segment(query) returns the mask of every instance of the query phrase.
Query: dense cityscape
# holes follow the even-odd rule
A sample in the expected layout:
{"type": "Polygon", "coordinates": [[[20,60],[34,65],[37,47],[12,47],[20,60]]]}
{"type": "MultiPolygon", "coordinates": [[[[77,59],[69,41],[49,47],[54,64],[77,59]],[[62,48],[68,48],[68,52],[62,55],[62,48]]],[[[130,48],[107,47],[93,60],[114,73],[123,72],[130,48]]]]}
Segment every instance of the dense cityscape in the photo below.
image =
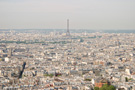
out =
{"type": "Polygon", "coordinates": [[[48,30],[48,32],[45,30],[1,30],[0,33],[0,90],[135,90],[135,33],[108,33],[100,31],[98,33],[97,31],[93,32],[82,30],[82,32],[78,32],[79,30],[70,31],[73,33],[61,31],[48,30]]]}
{"type": "Polygon", "coordinates": [[[135,0],[0,0],[0,90],[135,90],[135,0]]]}

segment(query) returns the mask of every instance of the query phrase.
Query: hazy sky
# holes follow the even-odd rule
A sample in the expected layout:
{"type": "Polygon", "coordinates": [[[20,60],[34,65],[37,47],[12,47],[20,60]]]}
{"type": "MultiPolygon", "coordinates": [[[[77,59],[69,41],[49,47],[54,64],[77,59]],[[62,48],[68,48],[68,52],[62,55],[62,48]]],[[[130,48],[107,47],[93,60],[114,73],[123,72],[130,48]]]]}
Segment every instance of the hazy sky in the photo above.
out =
{"type": "Polygon", "coordinates": [[[50,28],[55,29],[62,29],[66,28],[66,20],[69,19],[70,21],[70,28],[75,29],[135,29],[135,0],[0,0],[0,28],[21,29],[19,28],[25,29],[23,28],[34,29],[38,29],[36,28],[42,29],[46,29],[50,28]]]}

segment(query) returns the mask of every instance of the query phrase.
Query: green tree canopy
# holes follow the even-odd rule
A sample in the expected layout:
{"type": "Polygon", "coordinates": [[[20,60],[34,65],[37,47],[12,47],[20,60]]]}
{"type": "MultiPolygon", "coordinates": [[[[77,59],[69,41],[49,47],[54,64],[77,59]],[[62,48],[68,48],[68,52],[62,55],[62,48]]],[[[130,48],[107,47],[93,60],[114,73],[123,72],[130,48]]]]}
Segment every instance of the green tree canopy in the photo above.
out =
{"type": "Polygon", "coordinates": [[[94,87],[94,90],[99,90],[99,87],[94,87]]]}
{"type": "Polygon", "coordinates": [[[101,88],[97,87],[94,87],[94,90],[116,90],[116,88],[112,85],[104,84],[101,88]]]}
{"type": "Polygon", "coordinates": [[[105,84],[98,90],[116,90],[116,89],[113,85],[109,85],[105,84]]]}

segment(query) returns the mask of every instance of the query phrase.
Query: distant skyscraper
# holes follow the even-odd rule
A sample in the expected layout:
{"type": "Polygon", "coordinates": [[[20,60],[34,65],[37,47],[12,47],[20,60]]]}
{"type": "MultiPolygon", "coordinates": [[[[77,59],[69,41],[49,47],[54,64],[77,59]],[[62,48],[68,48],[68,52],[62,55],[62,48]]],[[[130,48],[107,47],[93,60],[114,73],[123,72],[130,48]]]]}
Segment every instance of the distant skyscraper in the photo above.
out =
{"type": "Polygon", "coordinates": [[[12,55],[12,48],[10,48],[8,52],[8,56],[11,57],[12,55]]]}
{"type": "Polygon", "coordinates": [[[66,36],[70,36],[69,25],[69,19],[67,19],[67,29],[66,36]]]}

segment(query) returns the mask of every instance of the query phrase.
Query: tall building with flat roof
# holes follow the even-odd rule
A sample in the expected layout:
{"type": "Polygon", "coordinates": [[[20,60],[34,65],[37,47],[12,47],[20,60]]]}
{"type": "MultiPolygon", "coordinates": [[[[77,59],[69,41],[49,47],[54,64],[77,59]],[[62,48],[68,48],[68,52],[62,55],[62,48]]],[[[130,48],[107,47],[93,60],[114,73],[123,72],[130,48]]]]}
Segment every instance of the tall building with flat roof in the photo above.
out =
{"type": "Polygon", "coordinates": [[[12,55],[12,48],[10,48],[8,52],[8,57],[11,57],[12,55]]]}

